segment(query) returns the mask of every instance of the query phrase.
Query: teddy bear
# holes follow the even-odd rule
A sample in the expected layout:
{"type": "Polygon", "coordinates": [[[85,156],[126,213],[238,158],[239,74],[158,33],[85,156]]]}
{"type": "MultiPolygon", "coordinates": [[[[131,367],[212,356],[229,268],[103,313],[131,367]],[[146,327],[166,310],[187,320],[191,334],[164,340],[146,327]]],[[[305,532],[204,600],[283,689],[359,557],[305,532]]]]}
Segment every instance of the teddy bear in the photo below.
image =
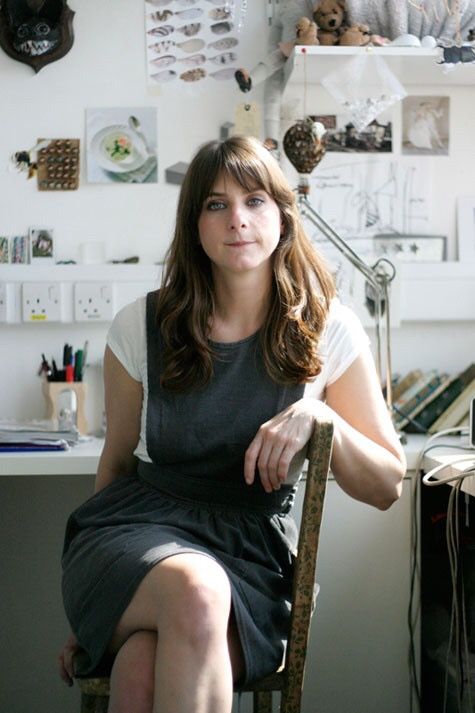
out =
{"type": "Polygon", "coordinates": [[[299,45],[319,45],[318,35],[317,37],[318,29],[317,24],[308,18],[302,16],[296,24],[296,35],[294,44],[299,45]]]}
{"type": "Polygon", "coordinates": [[[346,28],[346,5],[345,0],[319,0],[313,8],[313,18],[319,27],[318,34],[318,40],[321,45],[329,46],[338,44],[340,36],[346,28]]]}
{"type": "Polygon", "coordinates": [[[339,46],[364,46],[372,42],[372,36],[370,35],[369,26],[359,23],[346,28],[340,36],[338,42],[339,46]]]}

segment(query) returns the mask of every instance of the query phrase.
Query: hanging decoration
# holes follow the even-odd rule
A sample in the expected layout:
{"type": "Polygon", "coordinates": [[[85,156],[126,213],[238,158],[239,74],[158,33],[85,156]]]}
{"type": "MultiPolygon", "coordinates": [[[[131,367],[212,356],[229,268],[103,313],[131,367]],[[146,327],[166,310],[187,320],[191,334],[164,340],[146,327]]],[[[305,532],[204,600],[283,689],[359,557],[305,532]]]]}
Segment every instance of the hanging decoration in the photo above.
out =
{"type": "Polygon", "coordinates": [[[323,136],[325,132],[325,128],[322,123],[313,121],[311,116],[299,121],[288,129],[284,136],[283,143],[284,152],[292,164],[299,174],[299,193],[308,193],[309,189],[307,177],[321,161],[325,154],[325,147],[323,136]]]}
{"type": "Polygon", "coordinates": [[[247,0],[145,0],[145,26],[148,86],[151,90],[167,85],[171,87],[182,87],[193,85],[216,86],[216,82],[234,81],[234,75],[239,66],[238,60],[240,40],[239,36],[244,23],[247,7],[247,0]]]}
{"type": "Polygon", "coordinates": [[[406,96],[407,92],[383,59],[379,56],[369,53],[365,53],[355,57],[341,67],[322,79],[322,84],[338,103],[342,105],[350,115],[352,123],[358,131],[362,130],[382,112],[406,96]]]}
{"type": "Polygon", "coordinates": [[[44,66],[61,58],[68,53],[73,44],[74,38],[72,25],[74,13],[68,6],[66,0],[0,0],[0,45],[9,56],[16,60],[29,65],[38,73],[44,66]]]}

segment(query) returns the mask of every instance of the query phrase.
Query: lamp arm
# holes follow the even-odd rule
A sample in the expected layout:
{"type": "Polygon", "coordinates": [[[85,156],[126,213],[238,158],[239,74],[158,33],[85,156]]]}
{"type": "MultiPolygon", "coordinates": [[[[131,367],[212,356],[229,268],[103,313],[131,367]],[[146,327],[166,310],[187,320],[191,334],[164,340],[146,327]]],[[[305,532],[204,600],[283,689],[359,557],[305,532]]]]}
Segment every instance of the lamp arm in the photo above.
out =
{"type": "Polygon", "coordinates": [[[386,391],[386,401],[389,412],[392,416],[391,362],[390,329],[389,284],[395,278],[396,270],[392,262],[385,258],[379,259],[374,266],[369,266],[336,232],[313,208],[305,195],[299,194],[298,203],[301,214],[320,230],[323,234],[366,279],[369,284],[374,288],[376,294],[375,307],[375,323],[377,347],[377,366],[380,379],[382,379],[381,330],[383,320],[381,305],[384,300],[386,306],[384,327],[385,331],[386,391]],[[390,268],[390,272],[386,273],[383,264],[390,268]]]}

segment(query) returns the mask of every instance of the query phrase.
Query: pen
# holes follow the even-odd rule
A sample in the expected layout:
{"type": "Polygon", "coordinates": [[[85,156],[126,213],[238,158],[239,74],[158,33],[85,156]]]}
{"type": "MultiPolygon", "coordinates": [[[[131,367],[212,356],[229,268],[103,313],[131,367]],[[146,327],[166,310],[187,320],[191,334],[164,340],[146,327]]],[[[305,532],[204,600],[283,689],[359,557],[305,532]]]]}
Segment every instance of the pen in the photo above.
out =
{"type": "Polygon", "coordinates": [[[78,382],[82,382],[83,372],[83,350],[80,349],[75,352],[74,361],[74,381],[78,382]]]}
{"type": "Polygon", "coordinates": [[[86,340],[83,347],[82,366],[82,374],[84,374],[84,371],[86,367],[87,361],[88,350],[89,344],[88,340],[86,340]]]}

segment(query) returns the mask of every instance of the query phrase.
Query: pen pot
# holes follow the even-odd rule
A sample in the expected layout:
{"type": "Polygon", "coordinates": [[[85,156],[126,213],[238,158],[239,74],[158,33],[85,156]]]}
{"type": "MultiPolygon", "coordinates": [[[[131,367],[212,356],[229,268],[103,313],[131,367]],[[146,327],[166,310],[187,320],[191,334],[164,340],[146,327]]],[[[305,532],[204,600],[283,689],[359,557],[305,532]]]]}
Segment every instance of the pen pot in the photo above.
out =
{"type": "Polygon", "coordinates": [[[75,420],[79,433],[86,435],[88,430],[85,415],[85,410],[86,384],[83,382],[55,382],[43,381],[43,392],[46,402],[46,419],[60,420],[60,410],[59,406],[61,394],[66,391],[75,392],[77,404],[75,416],[75,420]]]}

